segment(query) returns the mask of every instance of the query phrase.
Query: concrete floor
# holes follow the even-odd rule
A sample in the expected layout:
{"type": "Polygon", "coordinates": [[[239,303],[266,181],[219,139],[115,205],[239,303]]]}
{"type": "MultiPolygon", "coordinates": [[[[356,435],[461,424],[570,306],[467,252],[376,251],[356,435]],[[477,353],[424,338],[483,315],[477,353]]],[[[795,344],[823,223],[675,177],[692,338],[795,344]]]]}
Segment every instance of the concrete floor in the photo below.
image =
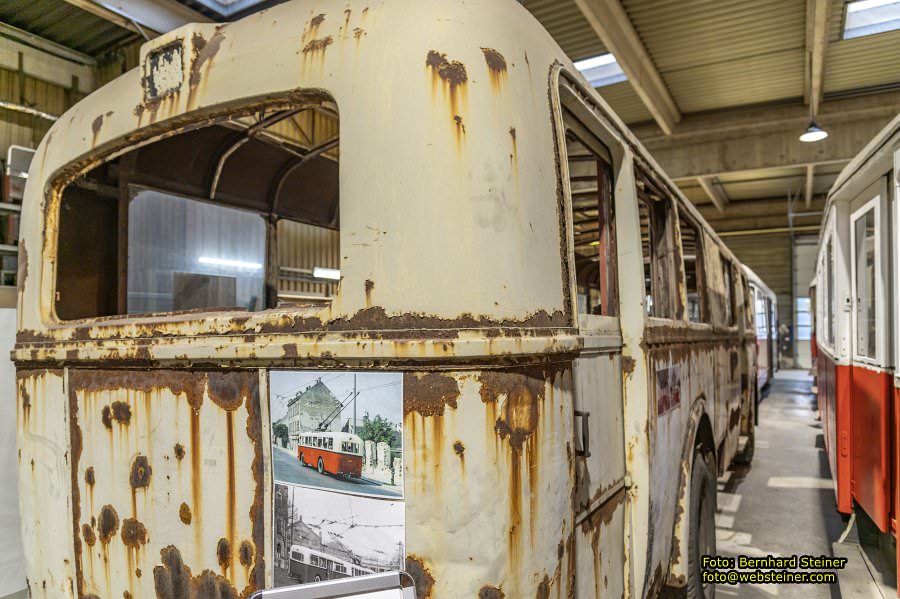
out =
{"type": "MultiPolygon", "coordinates": [[[[731,472],[720,480],[717,523],[717,547],[719,555],[782,556],[803,555],[832,556],[832,545],[840,536],[846,526],[834,506],[835,498],[823,443],[822,430],[816,418],[816,401],[811,392],[812,379],[803,371],[782,371],[777,374],[766,397],[760,404],[755,453],[752,465],[731,472]]],[[[724,599],[739,598],[802,597],[806,599],[841,598],[839,585],[719,585],[716,596],[724,599]]]]}

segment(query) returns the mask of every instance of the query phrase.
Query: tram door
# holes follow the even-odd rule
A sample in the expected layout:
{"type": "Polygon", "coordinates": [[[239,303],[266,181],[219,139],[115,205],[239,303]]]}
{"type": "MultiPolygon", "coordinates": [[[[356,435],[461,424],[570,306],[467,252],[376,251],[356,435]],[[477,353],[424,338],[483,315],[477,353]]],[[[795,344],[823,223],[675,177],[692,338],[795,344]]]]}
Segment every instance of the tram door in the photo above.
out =
{"type": "Polygon", "coordinates": [[[887,291],[889,287],[888,253],[889,221],[884,180],[880,180],[852,202],[850,224],[851,248],[851,346],[852,350],[851,387],[851,492],[854,498],[882,531],[889,531],[891,491],[890,486],[891,411],[892,383],[887,352],[888,330],[887,291]]]}
{"type": "Polygon", "coordinates": [[[574,509],[576,566],[575,571],[576,596],[586,598],[624,596],[625,467],[622,386],[622,337],[619,329],[612,158],[609,151],[591,127],[590,113],[573,106],[574,98],[563,93],[565,144],[572,202],[572,223],[578,324],[587,349],[574,363],[574,418],[575,486],[574,509]]]}

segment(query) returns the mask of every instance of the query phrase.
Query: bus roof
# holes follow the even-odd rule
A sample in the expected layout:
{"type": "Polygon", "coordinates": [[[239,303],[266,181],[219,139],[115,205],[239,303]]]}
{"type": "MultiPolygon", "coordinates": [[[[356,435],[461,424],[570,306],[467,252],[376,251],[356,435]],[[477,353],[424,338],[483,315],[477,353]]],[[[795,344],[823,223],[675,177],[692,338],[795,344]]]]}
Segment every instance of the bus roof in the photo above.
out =
{"type": "Polygon", "coordinates": [[[563,69],[612,129],[608,133],[653,174],[716,242],[721,253],[736,260],[702,217],[529,12],[514,0],[455,3],[435,0],[407,3],[350,0],[338,11],[326,0],[294,0],[228,24],[191,24],[165,34],[141,46],[142,64],[91,94],[66,112],[43,138],[32,165],[23,207],[19,325],[19,342],[107,340],[120,338],[304,331],[303,323],[340,321],[344,330],[516,327],[568,329],[576,326],[560,234],[561,190],[558,186],[555,130],[561,119],[551,100],[559,67],[563,69]],[[56,317],[53,297],[61,188],[88,170],[135,147],[203,125],[242,109],[323,99],[333,98],[340,115],[341,272],[345,282],[329,307],[267,310],[236,319],[230,314],[159,314],[62,322],[56,317]],[[181,47],[183,70],[157,82],[146,77],[159,51],[181,47]]]}

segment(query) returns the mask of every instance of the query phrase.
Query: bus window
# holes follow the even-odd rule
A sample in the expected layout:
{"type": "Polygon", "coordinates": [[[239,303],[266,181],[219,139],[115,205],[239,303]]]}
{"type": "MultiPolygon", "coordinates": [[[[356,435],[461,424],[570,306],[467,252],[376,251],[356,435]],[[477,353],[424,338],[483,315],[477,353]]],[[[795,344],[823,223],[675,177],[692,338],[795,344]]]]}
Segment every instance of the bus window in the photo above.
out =
{"type": "Polygon", "coordinates": [[[725,325],[732,326],[736,324],[735,314],[734,290],[733,277],[733,269],[730,261],[723,257],[721,260],[723,276],[723,304],[725,325]]]}
{"type": "Polygon", "coordinates": [[[824,331],[826,343],[833,348],[835,336],[835,320],[834,315],[836,290],[834,281],[833,242],[830,236],[826,246],[825,259],[825,271],[826,275],[825,286],[825,307],[823,314],[825,321],[824,331]]]}
{"type": "Polygon", "coordinates": [[[679,316],[676,307],[681,303],[676,298],[676,288],[674,282],[674,245],[671,212],[671,203],[668,195],[663,192],[638,168],[636,176],[645,286],[646,312],[648,316],[671,319],[679,316]]]}
{"type": "Polygon", "coordinates": [[[323,100],[295,107],[280,106],[232,114],[204,127],[194,128],[146,144],[107,161],[77,178],[61,190],[55,306],[58,318],[65,320],[117,315],[208,309],[258,311],[284,303],[328,301],[340,276],[338,240],[338,118],[333,102],[323,100]]]}
{"type": "Polygon", "coordinates": [[[685,286],[687,301],[687,317],[692,322],[706,322],[706,291],[701,234],[698,229],[683,212],[679,210],[679,222],[685,277],[685,286]]]}
{"type": "Polygon", "coordinates": [[[566,128],[565,145],[571,190],[578,314],[617,315],[617,298],[615,244],[615,224],[613,202],[613,178],[610,153],[602,142],[568,110],[563,110],[563,116],[566,128]]]}

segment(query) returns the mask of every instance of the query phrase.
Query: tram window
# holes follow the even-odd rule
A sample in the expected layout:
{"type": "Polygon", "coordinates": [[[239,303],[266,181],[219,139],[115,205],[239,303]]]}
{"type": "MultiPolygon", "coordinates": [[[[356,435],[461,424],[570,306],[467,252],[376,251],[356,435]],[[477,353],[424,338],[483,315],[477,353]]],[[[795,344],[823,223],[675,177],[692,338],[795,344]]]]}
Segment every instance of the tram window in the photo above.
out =
{"type": "Polygon", "coordinates": [[[768,335],[768,320],[766,306],[766,300],[760,291],[756,291],[755,296],[756,328],[756,334],[758,338],[766,338],[768,335]]]}
{"type": "Polygon", "coordinates": [[[875,255],[876,249],[875,212],[873,207],[854,221],[855,235],[855,285],[857,305],[856,326],[857,338],[856,353],[861,356],[872,358],[876,358],[876,260],[875,255]]]}
{"type": "Polygon", "coordinates": [[[683,212],[679,211],[679,220],[682,254],[684,264],[685,280],[685,286],[687,301],[686,307],[688,319],[692,322],[706,322],[706,289],[704,277],[703,252],[701,235],[698,229],[683,212]]]}
{"type": "Polygon", "coordinates": [[[725,325],[732,326],[736,324],[735,314],[734,289],[732,267],[731,262],[723,257],[721,261],[722,265],[723,279],[723,305],[725,317],[725,325]]]}
{"type": "Polygon", "coordinates": [[[566,127],[565,148],[568,165],[571,194],[578,313],[600,315],[616,315],[618,311],[617,283],[615,249],[615,220],[614,216],[612,160],[608,149],[594,134],[567,109],[563,114],[566,127]]]}
{"type": "Polygon", "coordinates": [[[828,345],[833,346],[835,337],[835,321],[834,317],[835,299],[836,289],[835,291],[833,257],[833,242],[830,236],[826,245],[825,260],[826,283],[825,286],[825,308],[823,315],[826,322],[824,329],[826,338],[828,345]]]}
{"type": "Polygon", "coordinates": [[[256,311],[287,303],[327,303],[340,280],[338,163],[339,157],[338,120],[334,102],[320,99],[297,107],[278,106],[234,113],[207,126],[188,129],[132,149],[92,169],[62,189],[57,244],[55,301],[56,315],[63,320],[105,316],[205,309],[256,311]]]}
{"type": "Polygon", "coordinates": [[[671,205],[669,198],[642,173],[639,169],[636,174],[638,193],[638,202],[645,286],[646,312],[649,317],[670,318],[677,318],[674,278],[675,267],[673,257],[673,234],[670,215],[671,205]]]}

